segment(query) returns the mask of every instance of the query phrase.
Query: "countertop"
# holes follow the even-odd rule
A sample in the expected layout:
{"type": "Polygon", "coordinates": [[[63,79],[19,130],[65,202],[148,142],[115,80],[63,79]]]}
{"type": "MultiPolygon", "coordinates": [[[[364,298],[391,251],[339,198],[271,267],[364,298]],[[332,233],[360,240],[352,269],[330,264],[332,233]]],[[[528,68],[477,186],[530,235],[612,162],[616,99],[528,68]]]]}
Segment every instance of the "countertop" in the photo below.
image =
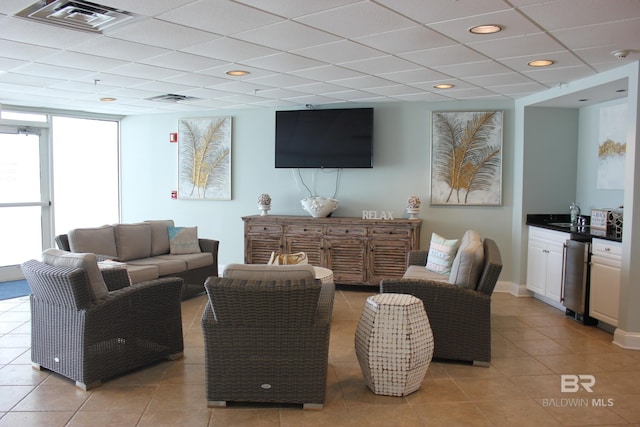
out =
{"type": "Polygon", "coordinates": [[[556,231],[566,232],[571,234],[571,239],[578,240],[589,240],[592,238],[599,238],[619,242],[623,241],[621,236],[616,234],[615,230],[592,230],[589,225],[591,217],[583,215],[586,219],[587,225],[583,226],[567,226],[553,225],[555,224],[570,222],[570,214],[527,214],[526,224],[532,226],[549,229],[556,231]]]}

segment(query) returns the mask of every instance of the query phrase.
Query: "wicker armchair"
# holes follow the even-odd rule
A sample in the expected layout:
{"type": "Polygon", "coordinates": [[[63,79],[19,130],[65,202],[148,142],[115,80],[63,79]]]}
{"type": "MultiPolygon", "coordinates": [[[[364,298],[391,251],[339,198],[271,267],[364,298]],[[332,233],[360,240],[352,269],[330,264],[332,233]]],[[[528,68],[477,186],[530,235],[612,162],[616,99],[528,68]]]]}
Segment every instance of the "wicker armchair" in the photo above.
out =
{"type": "MultiPolygon", "coordinates": [[[[464,361],[470,361],[479,366],[489,366],[491,359],[491,296],[502,268],[501,255],[495,242],[489,238],[483,240],[484,254],[484,262],[479,280],[475,289],[442,282],[413,279],[385,279],[381,281],[380,291],[386,293],[400,293],[414,295],[423,301],[434,337],[434,358],[464,361]]],[[[428,251],[411,251],[408,256],[408,265],[425,265],[428,251]]]]}
{"type": "Polygon", "coordinates": [[[228,401],[247,402],[265,402],[303,404],[304,409],[321,409],[324,403],[326,390],[329,339],[335,287],[332,283],[322,284],[311,276],[305,280],[293,275],[291,279],[275,278],[273,271],[298,269],[294,266],[265,266],[264,280],[255,279],[258,272],[255,268],[246,273],[252,280],[240,278],[237,272],[229,277],[210,277],[205,284],[209,299],[202,316],[205,350],[206,394],[208,406],[226,406],[228,401]]]}
{"type": "Polygon", "coordinates": [[[30,259],[21,266],[32,292],[30,297],[31,311],[31,355],[34,369],[46,368],[75,381],[76,386],[84,390],[99,386],[104,380],[161,359],[176,359],[182,357],[183,345],[181,314],[181,297],[182,279],[176,278],[159,279],[129,286],[126,269],[113,269],[103,273],[105,283],[109,291],[107,295],[93,300],[89,289],[87,272],[81,268],[54,266],[30,259]]]}

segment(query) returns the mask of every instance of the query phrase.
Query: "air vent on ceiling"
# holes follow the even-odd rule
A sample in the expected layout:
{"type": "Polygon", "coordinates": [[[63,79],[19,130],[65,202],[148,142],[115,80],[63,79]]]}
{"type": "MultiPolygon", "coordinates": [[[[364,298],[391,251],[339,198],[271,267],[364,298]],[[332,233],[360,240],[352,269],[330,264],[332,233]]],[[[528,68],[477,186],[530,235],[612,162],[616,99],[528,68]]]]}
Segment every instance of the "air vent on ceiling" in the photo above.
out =
{"type": "Polygon", "coordinates": [[[35,21],[69,28],[96,33],[102,33],[105,29],[120,25],[126,22],[131,22],[140,15],[82,0],[69,1],[71,0],[40,0],[15,15],[35,21]]]}
{"type": "Polygon", "coordinates": [[[199,100],[200,98],[195,97],[176,94],[164,94],[166,95],[161,95],[145,99],[151,101],[156,101],[174,103],[178,102],[191,101],[199,100]]]}

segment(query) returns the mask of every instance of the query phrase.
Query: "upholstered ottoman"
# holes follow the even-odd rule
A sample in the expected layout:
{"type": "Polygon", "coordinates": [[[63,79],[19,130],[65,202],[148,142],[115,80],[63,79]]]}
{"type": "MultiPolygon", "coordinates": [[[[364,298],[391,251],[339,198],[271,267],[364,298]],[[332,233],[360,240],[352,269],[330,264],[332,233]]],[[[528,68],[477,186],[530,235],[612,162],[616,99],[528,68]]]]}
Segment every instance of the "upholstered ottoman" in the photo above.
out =
{"type": "Polygon", "coordinates": [[[375,394],[397,396],[405,396],[419,389],[433,355],[434,345],[431,328],[421,300],[411,295],[387,293],[368,297],[356,330],[355,343],[356,355],[364,376],[366,384],[375,394]]]}

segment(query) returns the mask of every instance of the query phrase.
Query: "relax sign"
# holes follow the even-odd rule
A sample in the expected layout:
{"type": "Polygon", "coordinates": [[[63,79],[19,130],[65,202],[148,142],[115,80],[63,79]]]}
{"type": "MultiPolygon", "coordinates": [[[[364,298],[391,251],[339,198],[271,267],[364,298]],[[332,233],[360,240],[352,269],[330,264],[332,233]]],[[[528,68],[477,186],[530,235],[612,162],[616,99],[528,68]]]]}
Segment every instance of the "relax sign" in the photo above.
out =
{"type": "Polygon", "coordinates": [[[392,211],[369,211],[363,210],[362,213],[362,219],[373,219],[392,220],[394,219],[392,211]]]}

